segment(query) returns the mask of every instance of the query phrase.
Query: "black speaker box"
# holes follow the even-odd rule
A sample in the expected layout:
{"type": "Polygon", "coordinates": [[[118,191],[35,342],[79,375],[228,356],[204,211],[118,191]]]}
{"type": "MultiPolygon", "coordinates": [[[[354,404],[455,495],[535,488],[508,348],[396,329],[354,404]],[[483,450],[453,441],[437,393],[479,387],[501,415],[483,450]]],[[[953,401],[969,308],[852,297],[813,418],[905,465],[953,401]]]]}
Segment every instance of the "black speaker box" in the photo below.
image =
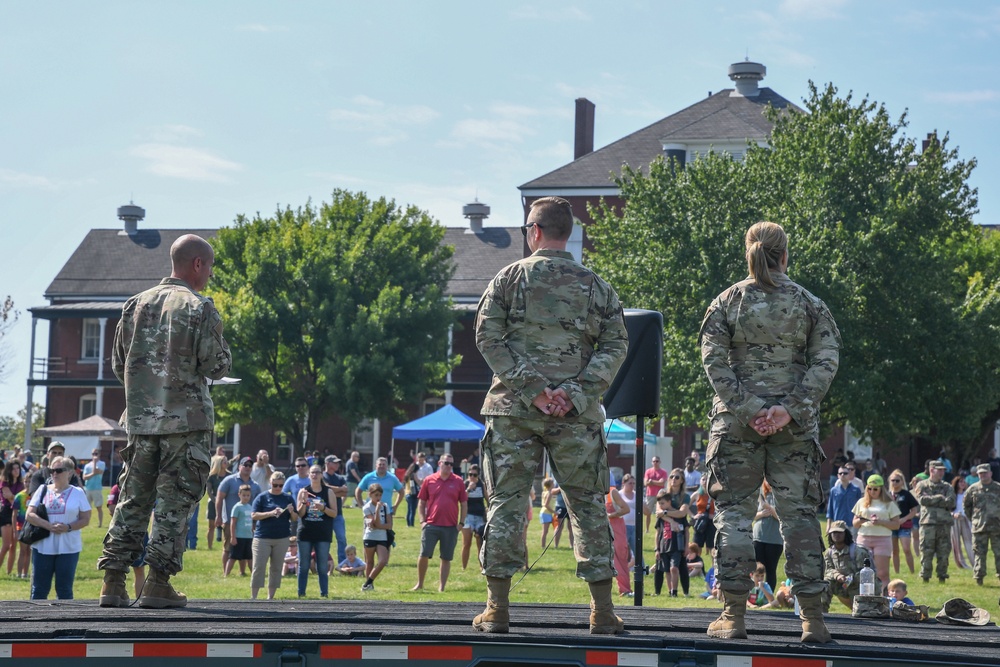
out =
{"type": "Polygon", "coordinates": [[[663,343],[663,323],[662,314],[656,311],[636,309],[626,309],[624,313],[629,342],[627,357],[604,396],[603,402],[608,418],[615,418],[623,416],[638,416],[651,417],[659,414],[663,343]]]}

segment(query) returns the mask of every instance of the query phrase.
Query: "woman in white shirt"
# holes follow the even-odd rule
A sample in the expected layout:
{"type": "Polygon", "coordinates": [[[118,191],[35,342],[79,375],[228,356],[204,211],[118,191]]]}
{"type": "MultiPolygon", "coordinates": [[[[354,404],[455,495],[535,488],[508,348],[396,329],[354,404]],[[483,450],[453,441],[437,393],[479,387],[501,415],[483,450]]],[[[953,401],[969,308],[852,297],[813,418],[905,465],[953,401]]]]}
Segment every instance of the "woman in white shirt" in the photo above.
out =
{"type": "Polygon", "coordinates": [[[881,584],[883,597],[888,594],[889,566],[892,549],[892,531],[898,529],[900,524],[900,509],[886,493],[883,478],[879,475],[874,474],[868,477],[864,495],[858,500],[853,509],[853,526],[858,528],[857,544],[866,548],[872,554],[877,576],[881,584]]]}
{"type": "Polygon", "coordinates": [[[41,485],[30,500],[25,519],[33,525],[48,529],[51,535],[32,545],[32,567],[31,600],[47,599],[54,576],[57,599],[73,599],[73,589],[77,565],[83,546],[80,530],[89,524],[92,510],[85,492],[69,483],[75,468],[69,458],[57,457],[50,463],[51,483],[41,485]],[[38,515],[38,505],[44,505],[47,515],[47,520],[38,515]]]}

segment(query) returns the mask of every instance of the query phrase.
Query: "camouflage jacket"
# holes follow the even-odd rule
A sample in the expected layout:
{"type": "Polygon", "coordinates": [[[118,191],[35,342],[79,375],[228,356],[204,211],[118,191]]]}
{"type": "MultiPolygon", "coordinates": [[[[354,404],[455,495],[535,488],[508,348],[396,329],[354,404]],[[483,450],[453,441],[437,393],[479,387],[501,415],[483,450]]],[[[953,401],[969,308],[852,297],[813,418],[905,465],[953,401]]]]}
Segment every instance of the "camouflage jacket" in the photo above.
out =
{"type": "Polygon", "coordinates": [[[548,386],[563,386],[576,409],[567,415],[591,422],[604,421],[598,400],[614,378],[626,355],[627,337],[622,307],[614,290],[596,274],[575,261],[567,251],[540,249],[531,255],[502,269],[486,289],[479,304],[476,322],[476,343],[495,376],[481,411],[482,415],[502,415],[520,417],[544,417],[531,401],[548,386]]]}
{"type": "Polygon", "coordinates": [[[1000,532],[1000,483],[994,482],[984,486],[981,481],[968,486],[963,499],[963,507],[965,514],[971,522],[973,533],[989,532],[994,533],[1000,532]]]}
{"type": "Polygon", "coordinates": [[[722,412],[731,413],[746,426],[761,409],[779,404],[786,408],[793,421],[792,431],[803,438],[818,438],[820,402],[829,389],[839,365],[840,333],[830,312],[823,302],[783,274],[774,273],[777,289],[769,293],[757,288],[752,278],[742,281],[725,290],[709,306],[701,326],[700,341],[703,365],[716,395],[710,417],[722,412]]]}
{"type": "Polygon", "coordinates": [[[129,299],[123,307],[122,317],[117,326],[112,357],[113,372],[125,386],[126,409],[121,422],[129,434],[164,434],[211,430],[214,426],[214,412],[206,378],[221,379],[229,371],[232,361],[230,350],[224,338],[222,321],[211,299],[197,294],[181,279],[165,278],[156,286],[129,299]]]}
{"type": "Polygon", "coordinates": [[[914,489],[913,494],[917,499],[921,507],[919,521],[921,525],[951,525],[953,521],[953,513],[956,507],[956,495],[952,486],[943,480],[935,483],[929,478],[918,483],[914,489]]]}
{"type": "MultiPolygon", "coordinates": [[[[823,552],[824,564],[824,578],[828,583],[831,594],[840,597],[852,597],[860,593],[860,581],[859,574],[867,558],[872,563],[875,563],[870,553],[865,547],[853,543],[839,550],[832,546],[823,552]],[[838,574],[853,577],[851,582],[845,585],[836,578],[838,574]]],[[[876,576],[877,586],[878,580],[876,576]]]]}

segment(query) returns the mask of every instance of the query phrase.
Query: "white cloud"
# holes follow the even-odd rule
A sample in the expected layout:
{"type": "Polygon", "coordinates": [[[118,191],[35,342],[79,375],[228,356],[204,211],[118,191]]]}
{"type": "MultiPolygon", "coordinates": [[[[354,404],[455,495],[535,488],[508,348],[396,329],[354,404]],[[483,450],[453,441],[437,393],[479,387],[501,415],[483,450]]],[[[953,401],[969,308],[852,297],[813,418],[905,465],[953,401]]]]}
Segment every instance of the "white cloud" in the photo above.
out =
{"type": "Polygon", "coordinates": [[[1000,91],[987,89],[982,90],[962,91],[946,91],[928,92],[924,94],[924,98],[928,101],[959,105],[966,104],[973,104],[1000,100],[1000,91]]]}
{"type": "Polygon", "coordinates": [[[268,33],[283,32],[287,32],[289,27],[277,25],[253,24],[244,24],[235,27],[236,31],[247,32],[268,33]]]}
{"type": "Polygon", "coordinates": [[[188,180],[210,182],[230,182],[232,173],[242,171],[243,166],[235,162],[222,158],[202,149],[165,143],[145,143],[132,147],[130,154],[148,161],[146,170],[157,175],[188,180]]]}
{"type": "Polygon", "coordinates": [[[186,141],[192,138],[203,136],[203,133],[198,129],[182,124],[168,124],[154,127],[151,134],[151,140],[155,142],[169,143],[173,143],[186,141]]]}
{"type": "Polygon", "coordinates": [[[0,186],[5,186],[13,188],[29,188],[51,190],[57,189],[56,183],[47,177],[8,169],[0,169],[0,186]]]}
{"type": "Polygon", "coordinates": [[[425,105],[394,105],[363,95],[358,95],[350,99],[355,108],[334,108],[329,113],[329,119],[340,129],[349,129],[369,134],[368,140],[375,145],[386,146],[401,143],[409,138],[404,128],[429,124],[440,116],[439,112],[425,105]]]}
{"type": "Polygon", "coordinates": [[[572,118],[572,108],[538,107],[531,107],[523,105],[500,102],[492,105],[487,110],[486,117],[464,119],[456,123],[451,133],[451,138],[460,142],[469,142],[481,145],[493,145],[503,142],[512,142],[519,143],[536,134],[537,119],[545,117],[572,118]]]}
{"type": "Polygon", "coordinates": [[[560,8],[540,8],[536,6],[524,5],[511,11],[510,15],[512,19],[520,20],[545,21],[569,21],[588,22],[593,20],[589,14],[581,9],[573,6],[560,8]]]}
{"type": "Polygon", "coordinates": [[[828,20],[842,17],[841,10],[848,4],[848,0],[783,0],[780,6],[780,12],[794,18],[806,20],[828,20]]]}

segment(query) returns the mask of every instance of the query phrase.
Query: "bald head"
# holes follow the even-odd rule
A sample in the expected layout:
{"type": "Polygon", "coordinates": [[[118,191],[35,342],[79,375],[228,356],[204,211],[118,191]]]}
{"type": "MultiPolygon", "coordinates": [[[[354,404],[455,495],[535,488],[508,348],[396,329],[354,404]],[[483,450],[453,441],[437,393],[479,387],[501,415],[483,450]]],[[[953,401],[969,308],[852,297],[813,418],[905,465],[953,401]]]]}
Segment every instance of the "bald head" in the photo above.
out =
{"type": "Polygon", "coordinates": [[[214,263],[214,250],[206,240],[194,234],[187,234],[178,238],[171,247],[170,251],[172,270],[171,276],[185,281],[195,290],[203,290],[212,274],[212,267],[214,263]]]}

